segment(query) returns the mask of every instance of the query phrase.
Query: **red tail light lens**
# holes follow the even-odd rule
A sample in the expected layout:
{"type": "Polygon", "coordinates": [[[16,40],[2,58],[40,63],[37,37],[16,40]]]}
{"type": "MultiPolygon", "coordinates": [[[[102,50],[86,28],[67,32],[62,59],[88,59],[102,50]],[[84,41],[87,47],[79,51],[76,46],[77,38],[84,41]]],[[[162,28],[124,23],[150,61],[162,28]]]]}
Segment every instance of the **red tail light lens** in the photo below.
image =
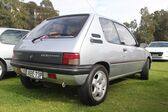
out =
{"type": "Polygon", "coordinates": [[[63,64],[66,65],[79,65],[80,63],[80,54],[78,53],[64,53],[63,58],[63,64]]]}
{"type": "Polygon", "coordinates": [[[48,78],[54,79],[58,78],[56,76],[56,74],[49,73],[48,76],[48,78]]]}

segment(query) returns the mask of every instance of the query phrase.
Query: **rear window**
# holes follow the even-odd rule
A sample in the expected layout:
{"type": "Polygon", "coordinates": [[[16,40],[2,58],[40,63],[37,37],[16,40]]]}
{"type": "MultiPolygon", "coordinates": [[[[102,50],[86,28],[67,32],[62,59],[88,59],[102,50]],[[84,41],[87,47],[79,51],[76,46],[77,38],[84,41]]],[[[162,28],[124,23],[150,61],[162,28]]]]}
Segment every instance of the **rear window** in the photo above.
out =
{"type": "Polygon", "coordinates": [[[78,35],[86,21],[89,15],[77,15],[73,16],[67,16],[61,17],[50,19],[47,20],[43,22],[31,31],[27,37],[25,38],[30,39],[34,39],[42,36],[46,36],[46,35],[50,37],[50,36],[58,38],[72,37],[76,37],[78,35]]]}
{"type": "Polygon", "coordinates": [[[0,36],[0,42],[5,44],[9,44],[16,45],[20,39],[28,33],[28,31],[13,30],[7,30],[3,32],[0,36]]]}

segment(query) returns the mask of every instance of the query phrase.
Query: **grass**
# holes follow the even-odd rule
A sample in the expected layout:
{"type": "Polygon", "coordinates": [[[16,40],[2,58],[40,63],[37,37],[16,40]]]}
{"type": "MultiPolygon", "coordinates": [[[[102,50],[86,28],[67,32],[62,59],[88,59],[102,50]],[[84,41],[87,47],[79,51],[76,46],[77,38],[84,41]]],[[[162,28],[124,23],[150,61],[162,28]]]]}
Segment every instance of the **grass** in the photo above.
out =
{"type": "Polygon", "coordinates": [[[0,81],[0,112],[26,112],[24,111],[31,112],[168,112],[168,62],[154,62],[150,71],[150,81],[143,81],[136,78],[125,78],[111,82],[106,100],[101,104],[97,106],[90,107],[84,105],[80,103],[76,90],[76,88],[70,87],[67,88],[55,87],[52,86],[39,89],[29,90],[24,88],[21,84],[19,78],[11,77],[4,80],[0,81]]]}

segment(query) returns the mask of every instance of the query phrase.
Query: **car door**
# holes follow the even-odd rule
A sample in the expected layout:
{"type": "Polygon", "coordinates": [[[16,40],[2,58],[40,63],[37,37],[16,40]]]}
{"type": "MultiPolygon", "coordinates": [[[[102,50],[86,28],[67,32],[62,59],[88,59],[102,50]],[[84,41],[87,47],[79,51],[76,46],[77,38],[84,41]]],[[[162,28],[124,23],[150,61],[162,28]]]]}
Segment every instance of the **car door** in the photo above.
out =
{"type": "Polygon", "coordinates": [[[128,74],[140,71],[141,70],[145,60],[145,54],[142,48],[137,47],[137,43],[135,39],[130,32],[126,27],[118,23],[115,23],[116,28],[118,32],[121,42],[122,43],[124,48],[123,49],[123,50],[125,54],[125,60],[123,66],[123,70],[125,74],[128,74]]]}
{"type": "Polygon", "coordinates": [[[125,59],[124,60],[125,54],[123,51],[123,46],[122,46],[117,32],[113,22],[110,20],[104,18],[100,18],[100,24],[101,24],[104,35],[106,42],[105,42],[106,44],[105,45],[104,56],[108,61],[110,65],[110,77],[114,77],[120,75],[122,75],[124,73],[123,68],[123,63],[122,63],[125,59]]]}

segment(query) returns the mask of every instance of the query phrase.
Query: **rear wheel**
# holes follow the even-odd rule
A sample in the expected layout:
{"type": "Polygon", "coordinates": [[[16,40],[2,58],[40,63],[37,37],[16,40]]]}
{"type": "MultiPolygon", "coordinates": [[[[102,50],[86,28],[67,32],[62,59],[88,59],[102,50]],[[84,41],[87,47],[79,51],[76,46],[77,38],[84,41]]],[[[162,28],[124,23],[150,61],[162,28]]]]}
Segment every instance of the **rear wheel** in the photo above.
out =
{"type": "Polygon", "coordinates": [[[6,68],[4,64],[0,61],[0,79],[1,81],[6,73],[6,68]]]}
{"type": "Polygon", "coordinates": [[[148,80],[149,78],[149,69],[150,63],[149,59],[147,59],[142,70],[141,75],[140,75],[142,80],[148,80]]]}
{"type": "Polygon", "coordinates": [[[43,86],[42,83],[39,82],[39,81],[32,79],[28,77],[23,77],[25,76],[20,75],[20,79],[23,86],[29,89],[39,88],[43,86]]]}
{"type": "Polygon", "coordinates": [[[79,92],[79,96],[81,100],[84,104],[91,105],[95,105],[99,104],[104,101],[105,98],[107,93],[109,81],[108,83],[108,73],[105,67],[101,65],[95,65],[91,71],[84,85],[80,88],[79,92]]]}

